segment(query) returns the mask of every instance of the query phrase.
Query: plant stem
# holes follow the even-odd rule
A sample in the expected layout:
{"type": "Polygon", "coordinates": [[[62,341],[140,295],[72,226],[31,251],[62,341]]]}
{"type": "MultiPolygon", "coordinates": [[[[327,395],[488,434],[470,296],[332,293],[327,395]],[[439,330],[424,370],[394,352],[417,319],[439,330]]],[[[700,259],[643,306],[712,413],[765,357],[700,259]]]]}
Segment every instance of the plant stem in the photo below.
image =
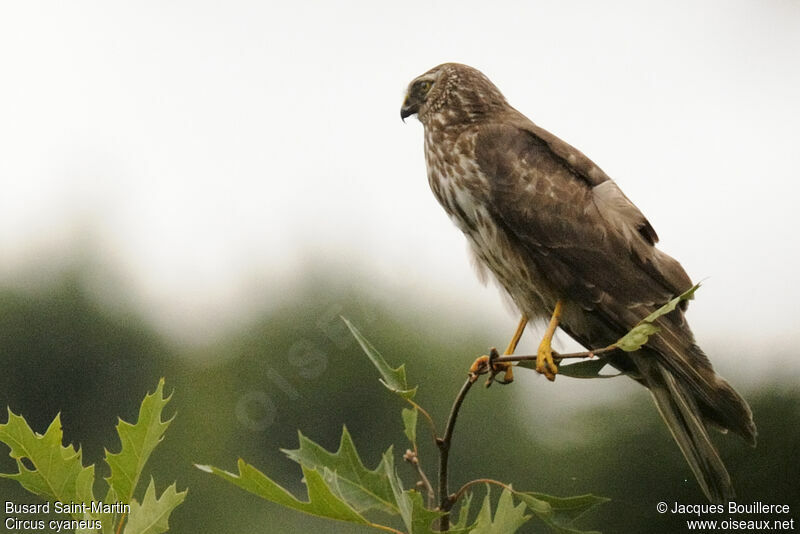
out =
{"type": "Polygon", "coordinates": [[[453,403],[448,419],[445,431],[444,437],[436,440],[440,453],[439,480],[439,493],[440,509],[446,513],[440,520],[440,530],[445,531],[449,530],[450,523],[449,518],[449,511],[453,505],[449,495],[448,482],[448,469],[449,451],[453,433],[458,414],[466,396],[474,382],[471,378],[468,378],[462,387],[453,403]]]}
{"type": "Polygon", "coordinates": [[[122,515],[121,513],[120,519],[116,533],[116,534],[120,534],[122,531],[122,527],[125,521],[126,515],[128,514],[123,513],[122,515]]]}
{"type": "Polygon", "coordinates": [[[469,488],[475,485],[480,484],[491,484],[496,485],[508,490],[513,491],[509,485],[493,479],[483,478],[479,478],[466,483],[452,496],[451,501],[451,506],[455,505],[455,504],[463,495],[469,488]]]}
{"type": "Polygon", "coordinates": [[[416,469],[424,488],[425,488],[427,495],[427,503],[429,508],[432,508],[435,498],[435,493],[431,484],[420,464],[418,456],[415,455],[414,460],[411,462],[416,469]]]}
{"type": "Polygon", "coordinates": [[[417,403],[410,399],[406,399],[406,401],[422,414],[431,429],[431,433],[435,441],[437,438],[437,431],[436,426],[430,414],[417,403]]]}

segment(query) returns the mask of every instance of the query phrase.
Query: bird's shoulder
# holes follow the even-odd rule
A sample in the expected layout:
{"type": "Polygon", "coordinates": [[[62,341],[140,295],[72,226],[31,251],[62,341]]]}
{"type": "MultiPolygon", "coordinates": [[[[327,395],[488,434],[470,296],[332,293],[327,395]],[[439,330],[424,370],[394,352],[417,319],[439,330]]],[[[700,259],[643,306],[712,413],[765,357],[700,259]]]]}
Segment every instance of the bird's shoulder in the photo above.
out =
{"type": "Polygon", "coordinates": [[[556,136],[537,126],[516,111],[482,124],[476,137],[475,151],[477,164],[490,186],[491,211],[505,229],[526,249],[552,263],[549,267],[554,270],[560,265],[569,265],[573,269],[585,269],[584,278],[598,288],[612,292],[619,282],[603,278],[610,272],[621,278],[623,266],[629,271],[627,290],[631,294],[631,286],[642,287],[643,294],[629,296],[642,302],[658,303],[686,290],[692,283],[677,261],[656,249],[657,236],[652,226],[642,213],[610,178],[582,153],[556,136]],[[645,275],[663,289],[653,292],[646,289],[650,286],[639,275],[645,275]]]}
{"type": "Polygon", "coordinates": [[[515,110],[511,109],[478,126],[475,132],[475,155],[478,166],[490,178],[496,199],[506,202],[512,201],[520,209],[526,212],[534,210],[535,206],[543,207],[573,218],[574,224],[600,225],[628,240],[642,241],[642,245],[654,245],[658,240],[657,234],[648,220],[604,171],[578,149],[537,125],[515,110]]]}

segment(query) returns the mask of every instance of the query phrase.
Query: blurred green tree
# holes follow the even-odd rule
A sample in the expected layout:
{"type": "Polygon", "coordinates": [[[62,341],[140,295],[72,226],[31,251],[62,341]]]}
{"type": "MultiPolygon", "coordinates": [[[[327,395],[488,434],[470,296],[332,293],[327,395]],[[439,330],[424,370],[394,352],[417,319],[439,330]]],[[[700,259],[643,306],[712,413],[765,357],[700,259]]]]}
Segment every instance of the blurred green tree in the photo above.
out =
{"type": "MultiPolygon", "coordinates": [[[[418,398],[437,420],[443,420],[472,360],[485,349],[492,335],[481,324],[454,328],[450,322],[417,313],[427,308],[424,302],[392,302],[391,308],[356,281],[312,278],[284,303],[254,317],[206,347],[182,346],[160,336],[123,301],[107,307],[85,285],[86,273],[70,273],[37,290],[0,289],[0,402],[25,415],[32,427],[41,432],[60,410],[67,441],[83,444],[88,462],[102,457],[102,444],[112,442],[116,416],[133,419],[142,395],[163,375],[175,392],[171,403],[178,415],[149,467],[164,480],[180,480],[191,492],[170,520],[174,532],[194,532],[199,524],[208,532],[372,532],[368,530],[289,513],[232,487],[228,488],[190,466],[203,462],[232,470],[231,458],[243,457],[274,475],[283,486],[298,493],[303,489],[296,476],[296,464],[273,452],[297,446],[297,428],[330,450],[337,447],[342,425],[346,424],[366,464],[376,466],[387,443],[405,443],[401,422],[384,419],[398,405],[365,369],[363,353],[351,338],[344,342],[334,324],[342,314],[351,318],[389,361],[406,361],[412,383],[436,384],[421,389],[418,398]]],[[[703,497],[643,388],[599,406],[586,398],[551,407],[548,419],[522,415],[536,403],[546,402],[549,389],[522,379],[510,387],[474,391],[462,411],[452,457],[459,463],[452,486],[485,474],[521,487],[541,487],[554,494],[590,492],[613,499],[594,513],[586,526],[602,525],[604,532],[675,532],[681,521],[654,511],[659,500],[703,503],[703,497]],[[557,443],[551,436],[566,432],[579,438],[557,443]]],[[[756,450],[724,436],[717,440],[742,502],[787,503],[800,521],[800,465],[795,456],[800,447],[800,395],[794,374],[766,378],[759,389],[743,392],[752,405],[760,433],[756,450]]],[[[0,496],[21,498],[11,481],[0,481],[0,496]]],[[[433,459],[435,451],[420,441],[421,455],[433,459]]],[[[2,468],[14,465],[4,453],[2,468]]],[[[613,389],[619,383],[612,379],[602,383],[613,389]]]]}

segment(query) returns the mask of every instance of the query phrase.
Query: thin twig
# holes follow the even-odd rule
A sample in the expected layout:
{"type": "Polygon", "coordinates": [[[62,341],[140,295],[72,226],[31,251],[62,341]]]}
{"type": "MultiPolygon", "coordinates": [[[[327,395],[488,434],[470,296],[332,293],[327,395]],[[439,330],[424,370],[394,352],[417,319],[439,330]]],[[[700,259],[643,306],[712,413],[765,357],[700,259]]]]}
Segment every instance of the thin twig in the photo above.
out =
{"type": "MultiPolygon", "coordinates": [[[[553,358],[557,360],[575,358],[591,358],[598,355],[613,351],[619,348],[615,345],[611,345],[600,349],[564,354],[553,352],[553,358]]],[[[497,357],[492,361],[497,362],[510,362],[536,360],[538,355],[505,355],[497,357]]]]}
{"type": "MultiPolygon", "coordinates": [[[[462,404],[466,396],[474,382],[470,376],[465,382],[453,403],[448,419],[443,439],[438,437],[436,441],[440,451],[439,482],[439,495],[440,509],[445,512],[448,512],[451,506],[448,487],[448,467],[449,451],[453,433],[457,417],[462,404]]],[[[440,531],[446,531],[450,528],[449,513],[447,513],[440,520],[440,531]]]]}
{"type": "Polygon", "coordinates": [[[423,470],[418,460],[415,465],[422,482],[427,492],[427,503],[429,508],[433,507],[435,500],[435,493],[433,488],[429,480],[423,470]]]}
{"type": "Polygon", "coordinates": [[[429,480],[421,466],[417,451],[407,450],[403,457],[404,460],[412,464],[415,468],[420,479],[420,482],[426,490],[428,508],[432,508],[435,500],[435,492],[429,480]]]}
{"type": "MultiPolygon", "coordinates": [[[[448,480],[448,468],[449,454],[454,428],[460,409],[467,394],[480,372],[470,374],[455,399],[450,412],[443,437],[434,437],[440,452],[439,479],[439,509],[445,513],[440,520],[440,531],[448,531],[450,526],[449,511],[468,488],[475,484],[482,483],[488,483],[508,488],[510,487],[493,479],[479,479],[469,482],[463,486],[453,495],[449,495],[448,480]]],[[[560,360],[570,358],[588,358],[618,349],[614,344],[610,346],[595,350],[576,353],[564,354],[553,353],[553,358],[560,360]]],[[[495,362],[510,362],[532,360],[537,359],[537,355],[524,355],[516,356],[510,355],[498,356],[494,350],[488,366],[492,370],[495,362]]],[[[435,426],[431,416],[410,399],[409,402],[422,412],[428,421],[435,436],[437,436],[435,426]]],[[[417,461],[415,463],[424,486],[426,478],[417,461]]],[[[416,460],[416,452],[413,456],[416,460]]],[[[426,487],[430,486],[429,481],[426,487]]]]}

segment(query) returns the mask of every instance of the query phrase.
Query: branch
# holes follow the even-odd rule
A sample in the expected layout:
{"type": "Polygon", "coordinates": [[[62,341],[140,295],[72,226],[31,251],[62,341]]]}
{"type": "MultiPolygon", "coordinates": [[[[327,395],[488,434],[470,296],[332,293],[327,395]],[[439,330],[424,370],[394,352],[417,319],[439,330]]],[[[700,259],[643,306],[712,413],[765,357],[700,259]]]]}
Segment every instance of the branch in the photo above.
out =
{"type": "Polygon", "coordinates": [[[450,523],[449,518],[449,511],[452,507],[453,502],[449,496],[448,483],[448,467],[449,451],[456,420],[460,409],[466,396],[475,381],[470,377],[465,382],[455,399],[449,415],[445,431],[444,437],[435,439],[440,452],[439,481],[439,493],[440,509],[446,513],[440,520],[440,530],[445,531],[449,530],[450,523]]]}
{"type": "MultiPolygon", "coordinates": [[[[483,373],[470,373],[455,399],[450,412],[443,438],[434,437],[440,452],[439,479],[439,509],[445,513],[440,520],[440,531],[448,531],[450,526],[449,511],[468,488],[475,484],[482,483],[493,484],[508,488],[506,484],[490,479],[479,479],[469,482],[463,486],[453,495],[449,495],[448,480],[448,469],[449,453],[455,424],[461,407],[467,394],[475,382],[478,375],[483,373]]],[[[569,358],[589,358],[619,349],[615,343],[611,345],[597,350],[565,354],[553,353],[554,359],[562,360],[569,358]]],[[[494,348],[487,368],[492,369],[495,362],[511,362],[537,360],[537,355],[511,355],[499,356],[494,348]]],[[[431,492],[430,484],[421,469],[415,453],[408,451],[414,456],[413,460],[405,458],[415,464],[423,484],[431,492]]],[[[434,423],[428,413],[421,410],[424,414],[436,436],[434,423]]]]}
{"type": "Polygon", "coordinates": [[[427,496],[427,502],[428,508],[432,508],[435,498],[435,493],[429,480],[421,466],[417,452],[408,449],[403,456],[403,460],[404,460],[412,464],[415,468],[420,479],[418,486],[420,485],[425,488],[427,496]]]}
{"type": "MultiPolygon", "coordinates": [[[[598,355],[607,353],[618,349],[615,343],[611,345],[600,349],[564,354],[560,354],[554,351],[553,354],[553,358],[558,360],[574,358],[591,358],[598,355]]],[[[537,355],[504,355],[492,359],[492,362],[509,362],[537,360],[537,355]]]]}

